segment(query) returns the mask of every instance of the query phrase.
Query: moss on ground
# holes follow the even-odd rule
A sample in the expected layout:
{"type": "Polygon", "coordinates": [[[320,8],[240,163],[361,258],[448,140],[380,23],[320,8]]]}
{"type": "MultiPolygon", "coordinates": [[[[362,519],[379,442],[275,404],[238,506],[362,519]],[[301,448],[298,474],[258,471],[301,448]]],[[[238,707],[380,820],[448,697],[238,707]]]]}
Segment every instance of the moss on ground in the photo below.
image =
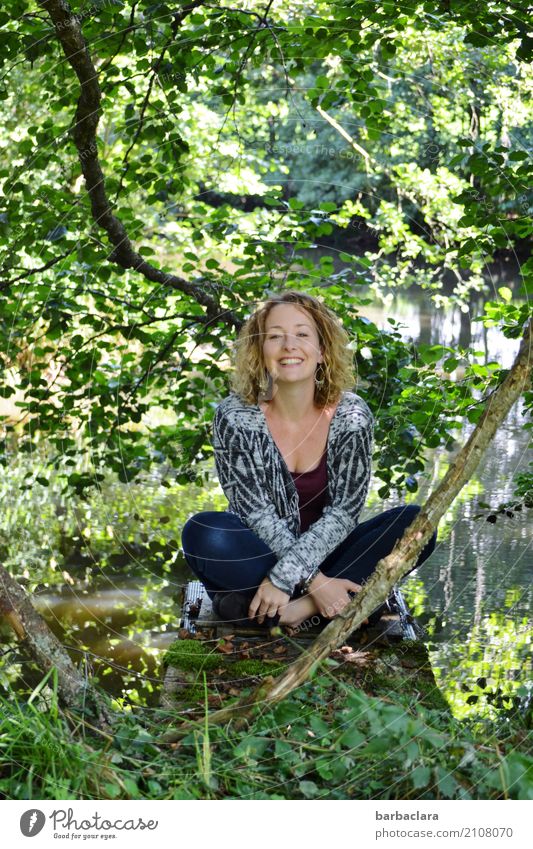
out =
{"type": "Polygon", "coordinates": [[[208,649],[203,643],[193,640],[177,640],[168,648],[163,658],[164,667],[170,666],[189,671],[205,671],[224,665],[224,677],[238,678],[251,677],[256,677],[279,674],[285,665],[275,660],[269,660],[247,659],[234,661],[208,649]]]}
{"type": "Polygon", "coordinates": [[[196,704],[204,698],[205,694],[203,685],[197,684],[192,684],[181,692],[179,697],[182,702],[190,704],[196,704]]]}
{"type": "MultiPolygon", "coordinates": [[[[396,646],[384,647],[364,670],[352,670],[348,664],[338,672],[342,678],[356,684],[366,692],[379,697],[392,697],[396,700],[411,699],[416,696],[419,703],[426,707],[438,710],[449,710],[448,705],[437,686],[429,660],[426,647],[422,642],[404,642],[396,646]]],[[[178,697],[181,702],[198,702],[204,697],[204,687],[200,680],[200,673],[208,672],[207,686],[209,691],[216,690],[218,683],[224,692],[228,685],[239,688],[250,685],[252,679],[281,674],[287,663],[274,659],[257,659],[253,658],[234,660],[231,656],[222,655],[213,648],[213,644],[207,644],[197,640],[176,640],[167,650],[163,659],[163,664],[181,670],[184,688],[178,697]]]]}
{"type": "Polygon", "coordinates": [[[163,657],[163,662],[164,666],[171,666],[186,670],[197,671],[212,669],[221,665],[221,656],[208,647],[202,642],[194,640],[177,640],[169,646],[163,657]]]}
{"type": "Polygon", "coordinates": [[[279,674],[285,667],[285,665],[275,661],[249,659],[236,661],[228,665],[227,674],[233,678],[260,677],[279,674]]]}

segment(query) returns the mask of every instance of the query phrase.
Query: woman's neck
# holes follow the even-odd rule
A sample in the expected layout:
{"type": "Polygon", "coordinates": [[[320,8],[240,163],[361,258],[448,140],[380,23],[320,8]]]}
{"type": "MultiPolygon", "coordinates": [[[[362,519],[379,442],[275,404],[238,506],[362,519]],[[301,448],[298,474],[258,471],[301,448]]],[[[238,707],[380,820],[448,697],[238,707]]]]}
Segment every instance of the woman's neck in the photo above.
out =
{"type": "Polygon", "coordinates": [[[266,403],[265,409],[275,413],[278,419],[290,423],[305,421],[307,418],[318,410],[314,398],[314,383],[309,386],[288,385],[281,386],[275,386],[273,399],[266,403]]]}

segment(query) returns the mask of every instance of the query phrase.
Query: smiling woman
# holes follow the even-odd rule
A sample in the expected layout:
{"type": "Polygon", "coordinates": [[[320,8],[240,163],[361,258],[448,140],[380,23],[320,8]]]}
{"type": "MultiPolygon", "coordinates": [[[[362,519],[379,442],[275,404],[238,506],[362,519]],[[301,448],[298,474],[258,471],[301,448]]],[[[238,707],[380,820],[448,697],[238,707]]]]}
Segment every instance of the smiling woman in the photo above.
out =
{"type": "MultiPolygon", "coordinates": [[[[397,507],[358,525],[370,481],[373,417],[364,400],[352,390],[355,382],[349,339],[337,316],[317,298],[291,290],[269,298],[246,322],[237,341],[232,393],[218,405],[214,420],[213,441],[218,477],[229,502],[229,512],[201,512],[187,521],[182,536],[184,556],[211,596],[215,610],[223,619],[245,619],[296,626],[318,613],[327,620],[342,610],[419,512],[416,506],[397,507]]],[[[435,545],[434,537],[420,556],[417,566],[429,556],[435,545]]]]}

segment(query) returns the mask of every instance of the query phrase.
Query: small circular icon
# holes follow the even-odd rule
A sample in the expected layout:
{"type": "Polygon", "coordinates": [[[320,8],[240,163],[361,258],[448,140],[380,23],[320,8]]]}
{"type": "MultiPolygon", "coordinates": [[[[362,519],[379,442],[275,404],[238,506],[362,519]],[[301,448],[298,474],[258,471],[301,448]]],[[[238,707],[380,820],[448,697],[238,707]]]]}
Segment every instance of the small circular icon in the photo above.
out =
{"type": "Polygon", "coordinates": [[[23,835],[28,837],[32,837],[40,833],[45,824],[46,820],[45,814],[40,809],[29,809],[23,813],[20,819],[20,829],[23,835]]]}

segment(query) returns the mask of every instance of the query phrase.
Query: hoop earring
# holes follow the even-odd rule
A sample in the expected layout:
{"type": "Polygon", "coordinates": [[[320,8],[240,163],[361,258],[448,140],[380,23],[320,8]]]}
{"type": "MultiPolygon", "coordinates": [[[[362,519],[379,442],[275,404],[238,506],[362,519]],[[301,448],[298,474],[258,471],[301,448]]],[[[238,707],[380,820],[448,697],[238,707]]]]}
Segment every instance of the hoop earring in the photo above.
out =
{"type": "Polygon", "coordinates": [[[262,395],[267,394],[272,384],[272,377],[268,371],[264,370],[262,374],[261,378],[259,382],[259,388],[262,395]]]}
{"type": "Polygon", "coordinates": [[[315,372],[315,384],[317,389],[321,389],[325,384],[326,376],[325,369],[322,363],[318,363],[315,372]],[[318,373],[320,369],[320,374],[318,373]]]}

